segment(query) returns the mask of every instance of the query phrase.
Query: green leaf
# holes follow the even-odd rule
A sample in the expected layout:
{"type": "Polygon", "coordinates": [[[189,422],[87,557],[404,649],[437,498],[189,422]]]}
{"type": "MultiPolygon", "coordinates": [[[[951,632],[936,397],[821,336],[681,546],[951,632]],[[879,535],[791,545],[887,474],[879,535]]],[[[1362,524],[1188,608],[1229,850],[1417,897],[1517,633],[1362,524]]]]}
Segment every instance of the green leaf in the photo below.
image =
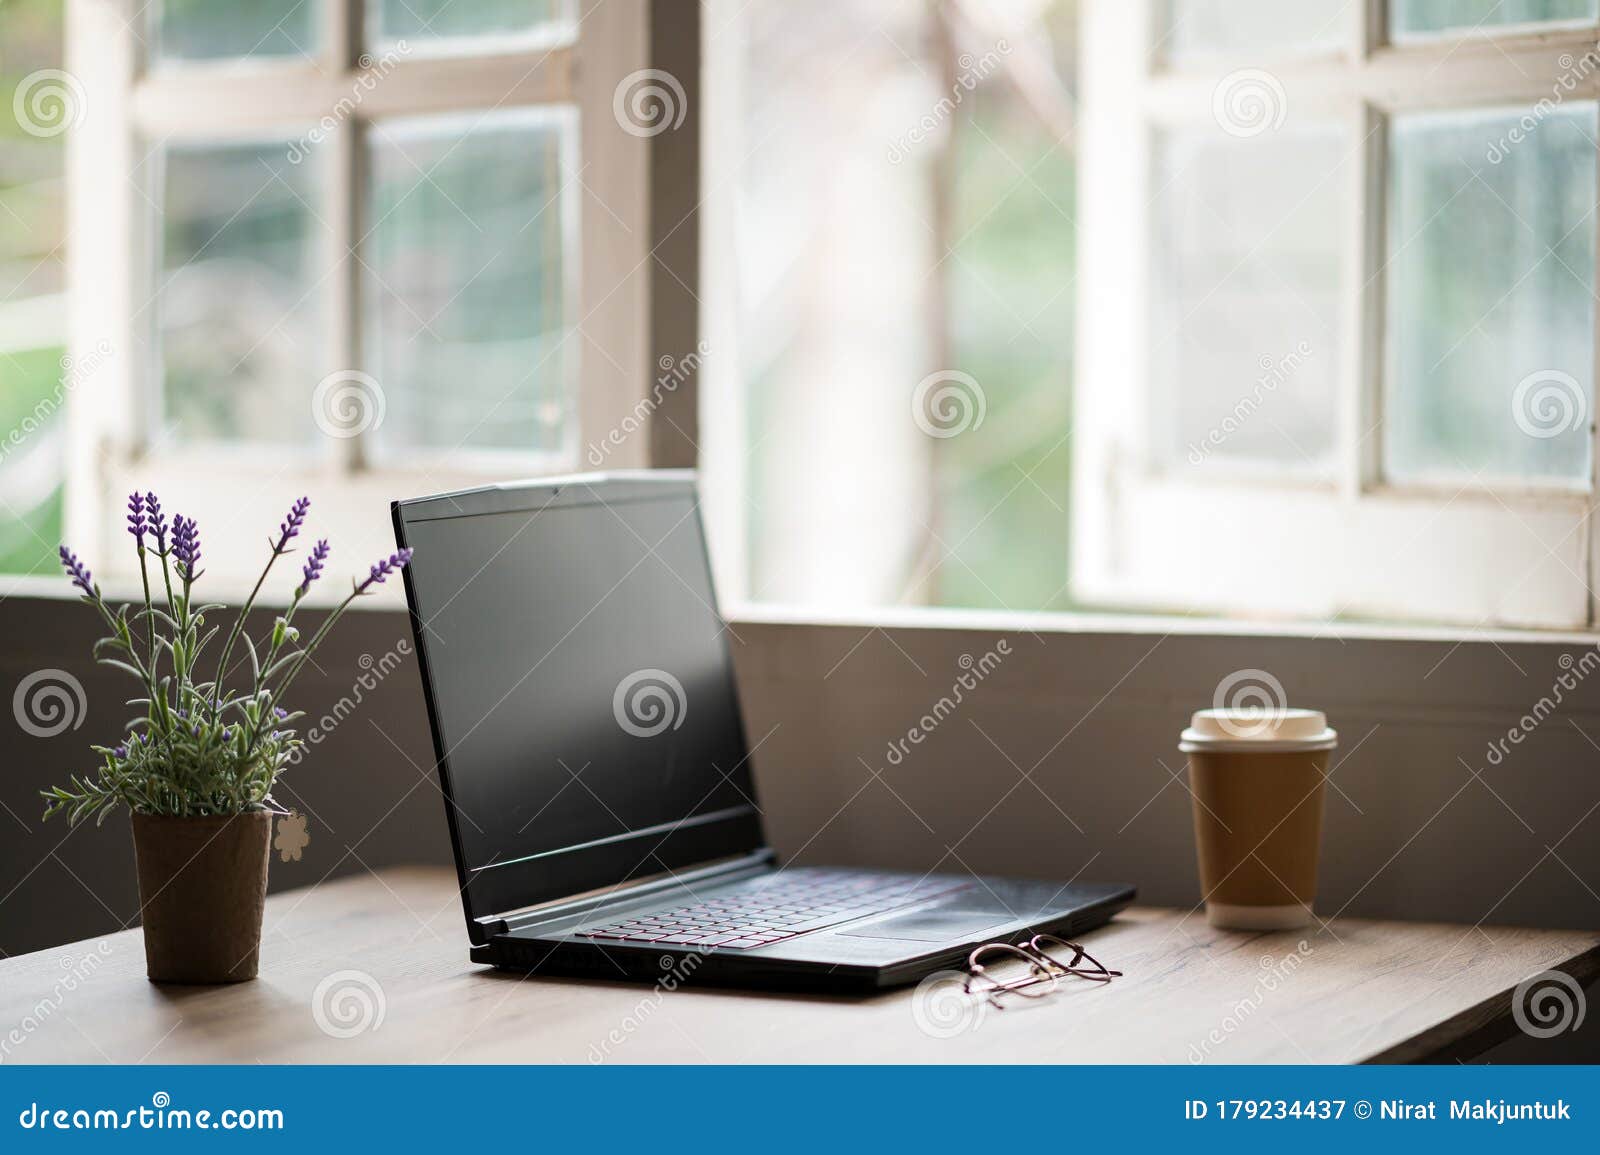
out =
{"type": "Polygon", "coordinates": [[[208,644],[220,629],[220,626],[212,626],[199,641],[195,648],[195,653],[197,657],[199,653],[208,644]]]}
{"type": "Polygon", "coordinates": [[[247,633],[241,635],[250,658],[252,675],[252,685],[259,686],[261,681],[261,669],[256,646],[247,633]]]}
{"type": "Polygon", "coordinates": [[[167,628],[175,633],[179,631],[180,627],[178,622],[172,615],[158,607],[152,606],[150,614],[160,620],[167,628]]]}
{"type": "Polygon", "coordinates": [[[299,655],[299,650],[278,658],[270,664],[262,674],[260,681],[264,683],[272,678],[282,669],[293,662],[299,655]]]}
{"type": "Polygon", "coordinates": [[[130,674],[142,682],[146,679],[143,672],[126,662],[111,658],[97,658],[97,663],[122,670],[130,674]]]}

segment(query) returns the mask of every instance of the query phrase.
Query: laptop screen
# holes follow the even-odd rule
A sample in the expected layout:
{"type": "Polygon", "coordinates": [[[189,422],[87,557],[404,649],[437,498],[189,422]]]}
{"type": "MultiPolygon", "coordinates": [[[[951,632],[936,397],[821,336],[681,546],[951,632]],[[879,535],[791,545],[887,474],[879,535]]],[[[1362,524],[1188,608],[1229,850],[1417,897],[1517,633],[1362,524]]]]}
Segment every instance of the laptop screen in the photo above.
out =
{"type": "Polygon", "coordinates": [[[722,622],[716,610],[699,514],[692,484],[627,485],[611,490],[600,483],[528,489],[517,509],[504,491],[400,505],[400,534],[415,551],[408,580],[460,868],[467,883],[471,919],[762,845],[722,622]]]}

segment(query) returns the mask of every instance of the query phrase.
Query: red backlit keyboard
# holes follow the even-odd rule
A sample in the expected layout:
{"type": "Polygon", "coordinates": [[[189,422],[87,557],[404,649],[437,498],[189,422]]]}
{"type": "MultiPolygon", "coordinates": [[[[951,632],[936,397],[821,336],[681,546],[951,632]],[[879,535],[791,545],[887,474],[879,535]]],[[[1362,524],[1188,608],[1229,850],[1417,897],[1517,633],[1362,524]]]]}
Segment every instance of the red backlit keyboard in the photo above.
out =
{"type": "Polygon", "coordinates": [[[973,885],[945,877],[919,880],[857,871],[806,868],[779,872],[698,903],[638,915],[603,925],[578,928],[575,935],[595,939],[682,946],[752,949],[864,917],[918,904],[973,885]]]}

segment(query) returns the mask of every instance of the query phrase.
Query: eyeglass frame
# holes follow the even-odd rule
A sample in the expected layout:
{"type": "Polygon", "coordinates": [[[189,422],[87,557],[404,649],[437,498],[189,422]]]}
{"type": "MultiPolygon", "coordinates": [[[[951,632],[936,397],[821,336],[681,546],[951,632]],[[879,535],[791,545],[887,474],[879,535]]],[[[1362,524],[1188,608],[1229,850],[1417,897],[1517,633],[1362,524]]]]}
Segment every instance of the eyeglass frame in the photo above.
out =
{"type": "Polygon", "coordinates": [[[971,951],[967,960],[968,977],[962,987],[967,994],[981,994],[994,1009],[1006,1009],[1001,997],[1010,993],[1033,999],[1048,997],[1057,990],[1062,979],[1069,975],[1104,984],[1124,972],[1111,970],[1079,945],[1050,933],[1039,933],[1022,943],[994,942],[982,944],[971,951]],[[1006,957],[1020,959],[1030,964],[1027,975],[1005,983],[988,975],[988,969],[980,959],[984,952],[999,952],[1006,957]],[[1047,944],[1058,950],[1064,946],[1073,952],[1071,963],[1064,963],[1049,952],[1047,944]],[[974,991],[974,983],[984,979],[991,985],[974,991]],[[1085,961],[1093,965],[1093,970],[1078,965],[1085,961]],[[1049,988],[1041,991],[1033,989],[1049,983],[1049,988]]]}

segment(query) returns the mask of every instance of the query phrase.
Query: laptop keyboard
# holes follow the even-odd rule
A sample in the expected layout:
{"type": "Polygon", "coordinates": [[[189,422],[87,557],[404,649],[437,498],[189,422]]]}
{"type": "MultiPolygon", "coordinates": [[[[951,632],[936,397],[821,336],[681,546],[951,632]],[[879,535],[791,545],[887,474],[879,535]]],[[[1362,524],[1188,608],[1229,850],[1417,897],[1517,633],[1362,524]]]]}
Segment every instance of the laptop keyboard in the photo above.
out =
{"type": "Polygon", "coordinates": [[[574,933],[580,937],[636,943],[741,949],[753,949],[864,917],[906,907],[969,887],[973,884],[944,878],[911,879],[891,878],[876,873],[809,868],[782,872],[701,902],[661,911],[652,911],[604,925],[579,928],[574,933]]]}

